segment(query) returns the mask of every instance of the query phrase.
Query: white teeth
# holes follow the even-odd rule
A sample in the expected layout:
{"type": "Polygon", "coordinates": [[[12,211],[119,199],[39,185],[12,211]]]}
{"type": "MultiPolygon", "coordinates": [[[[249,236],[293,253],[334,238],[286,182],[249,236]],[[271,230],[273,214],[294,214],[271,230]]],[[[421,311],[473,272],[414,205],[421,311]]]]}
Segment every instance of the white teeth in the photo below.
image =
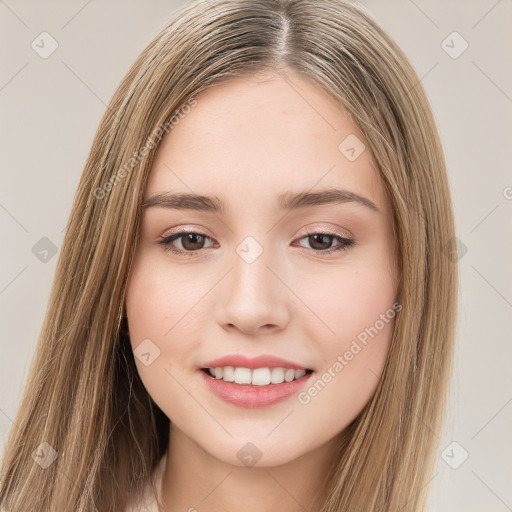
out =
{"type": "Polygon", "coordinates": [[[293,380],[294,380],[295,375],[295,371],[292,369],[288,369],[285,371],[284,378],[286,382],[290,382],[293,380]]]}
{"type": "Polygon", "coordinates": [[[230,366],[223,368],[223,380],[227,382],[234,382],[235,380],[234,368],[230,366]]]}
{"type": "Polygon", "coordinates": [[[247,368],[237,367],[234,372],[234,382],[238,384],[251,384],[252,377],[251,372],[251,370],[247,368]]]}
{"type": "Polygon", "coordinates": [[[302,377],[306,374],[306,370],[296,370],[288,368],[277,367],[269,368],[267,367],[252,369],[241,367],[234,367],[229,366],[223,367],[208,368],[209,374],[217,379],[238,384],[251,384],[255,386],[265,386],[271,384],[280,384],[284,382],[289,382],[302,377]]]}
{"type": "Polygon", "coordinates": [[[279,384],[283,382],[284,382],[284,370],[283,368],[275,367],[277,368],[272,368],[271,377],[271,383],[274,384],[279,384]]]}
{"type": "Polygon", "coordinates": [[[252,370],[252,384],[255,385],[261,386],[270,384],[271,380],[271,374],[269,368],[260,368],[252,370]]]}

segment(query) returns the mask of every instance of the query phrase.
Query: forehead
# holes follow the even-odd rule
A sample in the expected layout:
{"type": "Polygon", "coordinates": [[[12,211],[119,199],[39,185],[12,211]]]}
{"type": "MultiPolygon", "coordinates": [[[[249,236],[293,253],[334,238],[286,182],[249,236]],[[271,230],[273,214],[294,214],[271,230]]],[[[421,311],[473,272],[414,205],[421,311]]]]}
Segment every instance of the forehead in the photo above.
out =
{"type": "Polygon", "coordinates": [[[341,105],[311,80],[295,74],[283,76],[267,75],[263,80],[261,75],[233,79],[205,90],[196,96],[197,104],[163,137],[156,154],[146,189],[145,198],[165,191],[216,195],[233,206],[243,207],[251,198],[263,204],[271,198],[287,191],[334,187],[340,187],[372,197],[372,201],[384,211],[387,207],[383,190],[370,149],[357,125],[341,105]]]}

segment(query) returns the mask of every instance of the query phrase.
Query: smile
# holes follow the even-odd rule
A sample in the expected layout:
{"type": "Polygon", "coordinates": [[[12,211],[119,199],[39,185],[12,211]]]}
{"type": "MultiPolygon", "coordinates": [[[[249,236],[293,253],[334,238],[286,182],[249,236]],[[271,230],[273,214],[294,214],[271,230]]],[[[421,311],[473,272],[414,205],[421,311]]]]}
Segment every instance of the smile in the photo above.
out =
{"type": "Polygon", "coordinates": [[[267,407],[278,403],[300,392],[314,373],[312,369],[277,367],[258,367],[254,368],[227,366],[212,366],[200,369],[199,373],[208,390],[224,402],[237,407],[250,409],[267,407]]]}
{"type": "Polygon", "coordinates": [[[307,372],[311,372],[311,370],[276,367],[271,368],[265,367],[252,369],[244,367],[238,367],[226,366],[224,367],[205,368],[204,371],[206,371],[213,377],[219,380],[240,385],[265,386],[273,384],[276,385],[297,380],[304,376],[307,372]]]}

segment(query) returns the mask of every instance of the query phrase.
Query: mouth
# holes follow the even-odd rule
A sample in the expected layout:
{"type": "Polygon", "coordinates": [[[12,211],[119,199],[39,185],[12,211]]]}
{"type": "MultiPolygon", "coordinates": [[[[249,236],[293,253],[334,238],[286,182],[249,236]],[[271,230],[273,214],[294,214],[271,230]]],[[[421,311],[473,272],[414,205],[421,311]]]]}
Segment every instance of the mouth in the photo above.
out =
{"type": "Polygon", "coordinates": [[[237,407],[249,409],[268,407],[283,401],[299,392],[306,384],[314,373],[314,370],[297,365],[287,364],[283,366],[276,366],[284,361],[267,361],[271,366],[262,366],[254,360],[245,363],[252,368],[245,366],[220,366],[210,365],[199,369],[199,373],[208,390],[215,396],[224,402],[237,407]]]}
{"type": "Polygon", "coordinates": [[[201,371],[211,378],[229,383],[233,383],[237,385],[258,387],[267,386],[277,386],[285,383],[296,381],[311,374],[314,370],[301,368],[299,369],[280,367],[267,367],[253,368],[226,366],[222,367],[218,366],[214,367],[202,368],[201,371]]]}

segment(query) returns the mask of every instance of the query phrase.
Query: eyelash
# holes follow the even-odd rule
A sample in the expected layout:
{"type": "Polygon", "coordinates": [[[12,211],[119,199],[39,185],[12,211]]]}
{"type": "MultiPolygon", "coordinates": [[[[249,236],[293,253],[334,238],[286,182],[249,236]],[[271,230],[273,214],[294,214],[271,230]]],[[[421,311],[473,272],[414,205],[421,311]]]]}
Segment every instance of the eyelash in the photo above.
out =
{"type": "MultiPolygon", "coordinates": [[[[200,232],[184,230],[180,230],[180,231],[163,238],[162,240],[158,242],[166,251],[187,257],[192,257],[202,249],[191,251],[185,251],[171,246],[171,243],[177,239],[189,234],[199,235],[207,239],[211,239],[206,235],[200,232]]],[[[317,254],[323,255],[346,250],[355,245],[355,240],[330,233],[317,231],[319,232],[308,232],[298,240],[315,235],[325,235],[332,238],[341,244],[326,250],[310,249],[317,254]]]]}

